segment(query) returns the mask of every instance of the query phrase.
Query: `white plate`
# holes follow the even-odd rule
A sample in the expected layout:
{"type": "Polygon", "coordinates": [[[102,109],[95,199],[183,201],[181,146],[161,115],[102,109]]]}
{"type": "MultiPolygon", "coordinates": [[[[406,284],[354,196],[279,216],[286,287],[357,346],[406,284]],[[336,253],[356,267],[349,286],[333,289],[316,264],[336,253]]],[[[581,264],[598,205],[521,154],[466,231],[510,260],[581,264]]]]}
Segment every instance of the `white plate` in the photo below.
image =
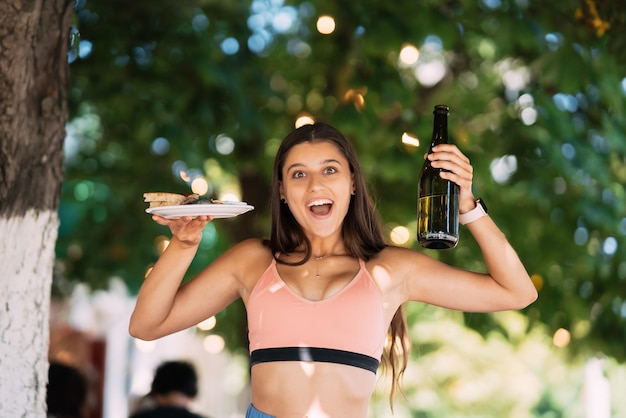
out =
{"type": "Polygon", "coordinates": [[[162,216],[169,219],[176,219],[185,216],[197,216],[208,215],[214,218],[227,218],[234,217],[254,209],[254,207],[243,202],[236,203],[232,202],[223,204],[193,204],[155,207],[146,209],[146,213],[162,216]]]}

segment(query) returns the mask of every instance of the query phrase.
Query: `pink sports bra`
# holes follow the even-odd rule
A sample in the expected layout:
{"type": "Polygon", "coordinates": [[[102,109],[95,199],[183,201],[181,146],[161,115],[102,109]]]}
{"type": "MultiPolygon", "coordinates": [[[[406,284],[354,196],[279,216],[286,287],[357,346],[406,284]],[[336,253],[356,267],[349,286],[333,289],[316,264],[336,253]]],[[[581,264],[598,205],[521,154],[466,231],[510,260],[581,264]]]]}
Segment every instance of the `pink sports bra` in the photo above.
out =
{"type": "Polygon", "coordinates": [[[345,364],[376,372],[383,350],[387,332],[381,295],[365,265],[363,260],[359,260],[360,268],[356,275],[347,285],[334,295],[319,301],[308,300],[295,293],[280,277],[276,267],[276,260],[273,260],[254,287],[247,303],[247,312],[251,359],[251,364],[274,361],[318,361],[345,364]]]}

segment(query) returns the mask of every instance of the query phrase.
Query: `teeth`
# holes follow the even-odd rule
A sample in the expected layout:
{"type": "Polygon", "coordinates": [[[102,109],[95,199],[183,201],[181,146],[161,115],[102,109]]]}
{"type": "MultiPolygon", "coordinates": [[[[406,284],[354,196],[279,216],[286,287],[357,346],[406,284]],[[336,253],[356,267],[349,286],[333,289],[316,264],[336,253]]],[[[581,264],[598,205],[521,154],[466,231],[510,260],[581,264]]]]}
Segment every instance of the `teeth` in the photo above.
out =
{"type": "Polygon", "coordinates": [[[327,199],[319,199],[321,200],[316,200],[308,204],[308,207],[325,205],[326,204],[332,204],[332,201],[331,201],[327,199]]]}

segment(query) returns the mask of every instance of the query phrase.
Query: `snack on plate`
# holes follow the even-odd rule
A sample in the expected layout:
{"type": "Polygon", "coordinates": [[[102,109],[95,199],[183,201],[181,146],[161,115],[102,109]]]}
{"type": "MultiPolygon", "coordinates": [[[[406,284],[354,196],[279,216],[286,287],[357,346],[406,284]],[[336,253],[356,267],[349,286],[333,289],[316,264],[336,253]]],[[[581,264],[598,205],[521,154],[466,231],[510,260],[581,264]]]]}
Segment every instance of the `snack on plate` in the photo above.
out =
{"type": "Polygon", "coordinates": [[[147,192],[143,194],[144,202],[148,202],[150,208],[164,206],[168,206],[183,205],[195,203],[199,201],[199,195],[194,193],[186,195],[182,194],[173,193],[165,192],[147,192]]]}

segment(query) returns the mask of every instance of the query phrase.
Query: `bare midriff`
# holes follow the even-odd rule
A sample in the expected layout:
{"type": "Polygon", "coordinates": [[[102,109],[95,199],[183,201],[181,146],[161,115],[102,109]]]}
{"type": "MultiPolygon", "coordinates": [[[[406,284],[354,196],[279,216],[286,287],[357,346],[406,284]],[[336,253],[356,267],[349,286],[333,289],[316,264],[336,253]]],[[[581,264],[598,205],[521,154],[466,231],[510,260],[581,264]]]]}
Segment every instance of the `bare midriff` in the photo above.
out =
{"type": "Polygon", "coordinates": [[[258,364],[253,366],[251,374],[252,403],[258,410],[278,418],[366,418],[368,414],[368,405],[376,384],[376,375],[370,371],[351,366],[330,363],[285,361],[258,364]]]}

